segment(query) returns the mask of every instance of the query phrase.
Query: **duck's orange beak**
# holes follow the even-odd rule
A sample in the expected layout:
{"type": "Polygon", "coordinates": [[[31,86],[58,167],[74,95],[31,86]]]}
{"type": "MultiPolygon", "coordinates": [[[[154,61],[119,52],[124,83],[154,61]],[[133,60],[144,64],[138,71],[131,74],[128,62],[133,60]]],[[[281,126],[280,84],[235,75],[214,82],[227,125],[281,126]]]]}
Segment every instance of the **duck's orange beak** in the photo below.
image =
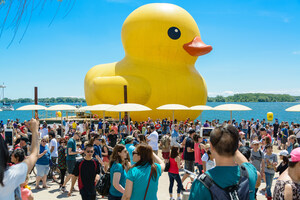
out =
{"type": "Polygon", "coordinates": [[[183,45],[183,48],[192,56],[199,56],[204,55],[208,53],[212,50],[212,46],[211,45],[207,45],[203,42],[199,36],[196,36],[192,41],[183,45]]]}

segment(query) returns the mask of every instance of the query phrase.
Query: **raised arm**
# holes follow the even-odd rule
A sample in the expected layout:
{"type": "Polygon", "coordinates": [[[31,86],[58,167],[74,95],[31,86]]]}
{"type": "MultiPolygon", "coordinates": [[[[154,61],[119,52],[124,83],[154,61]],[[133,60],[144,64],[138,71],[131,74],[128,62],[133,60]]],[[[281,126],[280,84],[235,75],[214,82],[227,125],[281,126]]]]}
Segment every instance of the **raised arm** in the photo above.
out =
{"type": "Polygon", "coordinates": [[[39,122],[36,120],[35,119],[31,119],[29,123],[29,128],[32,134],[32,140],[31,147],[32,145],[31,152],[31,153],[23,162],[27,164],[28,167],[27,174],[31,171],[36,162],[38,158],[38,137],[39,139],[38,134],[39,122]]]}
{"type": "Polygon", "coordinates": [[[159,164],[161,167],[161,172],[163,172],[165,168],[165,164],[154,152],[153,154],[154,158],[154,162],[159,164]]]}

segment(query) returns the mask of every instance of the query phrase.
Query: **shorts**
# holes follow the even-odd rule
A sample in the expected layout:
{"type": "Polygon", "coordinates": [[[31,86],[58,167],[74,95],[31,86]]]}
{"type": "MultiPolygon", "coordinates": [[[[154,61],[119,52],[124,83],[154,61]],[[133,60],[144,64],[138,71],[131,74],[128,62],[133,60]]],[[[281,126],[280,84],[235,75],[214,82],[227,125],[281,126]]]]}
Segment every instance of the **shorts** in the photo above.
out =
{"type": "Polygon", "coordinates": [[[165,159],[169,159],[170,152],[162,152],[162,157],[165,159]]]}
{"type": "Polygon", "coordinates": [[[36,164],[37,176],[42,177],[46,175],[48,175],[50,169],[49,165],[42,165],[36,164]]]}
{"type": "Polygon", "coordinates": [[[68,173],[71,174],[72,174],[75,167],[76,161],[77,160],[66,160],[67,168],[68,173]]]}
{"type": "Polygon", "coordinates": [[[286,144],[287,142],[287,138],[285,137],[283,137],[281,141],[282,141],[282,144],[286,144]]]}
{"type": "Polygon", "coordinates": [[[191,172],[194,172],[194,161],[191,161],[185,160],[185,169],[191,172]]]}

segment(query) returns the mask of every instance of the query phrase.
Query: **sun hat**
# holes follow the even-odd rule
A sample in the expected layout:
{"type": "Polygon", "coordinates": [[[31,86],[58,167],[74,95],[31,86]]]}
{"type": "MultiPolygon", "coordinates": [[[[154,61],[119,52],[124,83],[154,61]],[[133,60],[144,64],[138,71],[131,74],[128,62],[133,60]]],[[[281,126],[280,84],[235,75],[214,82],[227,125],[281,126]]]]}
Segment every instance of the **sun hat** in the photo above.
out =
{"type": "Polygon", "coordinates": [[[292,151],[290,154],[290,156],[289,161],[292,162],[299,162],[300,160],[300,147],[299,147],[297,148],[296,148],[293,150],[292,151]]]}
{"type": "Polygon", "coordinates": [[[288,156],[288,151],[287,150],[283,150],[281,151],[280,151],[279,155],[282,156],[288,156]]]}
{"type": "Polygon", "coordinates": [[[261,143],[257,140],[253,140],[251,144],[254,145],[254,144],[258,144],[261,143]]]}
{"type": "Polygon", "coordinates": [[[127,136],[125,140],[125,144],[127,144],[133,141],[134,139],[134,137],[132,136],[127,136]]]}

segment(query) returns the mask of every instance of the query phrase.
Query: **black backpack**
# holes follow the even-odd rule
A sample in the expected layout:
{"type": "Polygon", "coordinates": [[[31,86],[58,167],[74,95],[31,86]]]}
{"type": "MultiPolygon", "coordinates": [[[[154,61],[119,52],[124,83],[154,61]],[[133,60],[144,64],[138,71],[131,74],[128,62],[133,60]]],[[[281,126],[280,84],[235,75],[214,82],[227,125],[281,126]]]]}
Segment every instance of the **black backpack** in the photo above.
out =
{"type": "Polygon", "coordinates": [[[222,188],[216,184],[213,180],[208,174],[204,173],[200,175],[198,175],[197,179],[210,191],[211,197],[212,200],[249,200],[249,196],[250,192],[249,187],[249,176],[247,171],[245,167],[244,166],[240,166],[240,178],[239,182],[235,185],[230,186],[225,188],[222,188]]]}
{"type": "Polygon", "coordinates": [[[96,190],[100,195],[104,196],[108,196],[110,187],[111,186],[110,175],[110,171],[104,172],[104,171],[101,166],[101,170],[102,169],[100,174],[100,178],[97,184],[96,185],[96,190]]]}

